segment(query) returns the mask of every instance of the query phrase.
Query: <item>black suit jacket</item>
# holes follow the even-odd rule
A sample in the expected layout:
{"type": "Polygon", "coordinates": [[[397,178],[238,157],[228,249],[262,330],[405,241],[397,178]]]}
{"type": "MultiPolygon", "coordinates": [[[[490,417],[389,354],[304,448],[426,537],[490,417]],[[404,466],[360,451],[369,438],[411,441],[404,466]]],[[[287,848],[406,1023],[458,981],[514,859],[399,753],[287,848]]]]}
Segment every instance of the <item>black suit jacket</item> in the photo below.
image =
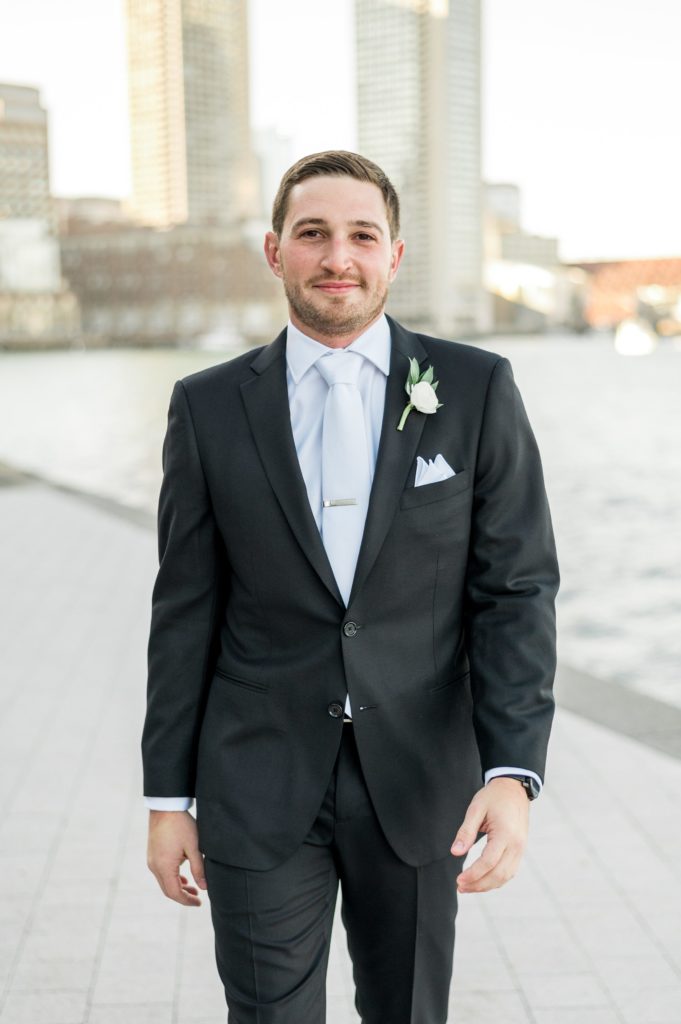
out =
{"type": "Polygon", "coordinates": [[[177,382],[171,398],[159,506],[159,573],[154,587],[148,663],[148,705],[142,741],[146,795],[196,797],[200,849],[212,859],[265,870],[292,855],[312,825],[330,778],[344,726],[328,709],[350,693],[358,753],[378,818],[393,851],[408,864],[419,865],[444,856],[486,768],[521,765],[543,775],[553,709],[552,688],[555,666],[554,602],[559,574],[538,449],[506,359],[485,350],[411,333],[390,318],[392,345],[382,430],[365,530],[348,607],[344,606],[312,513],[294,445],[287,396],[284,331],[274,342],[177,382]],[[407,399],[405,388],[410,358],[434,367],[441,407],[432,415],[411,412],[401,433],[396,428],[407,399]],[[431,458],[441,452],[457,475],[444,481],[414,487],[416,456],[431,458]]]}

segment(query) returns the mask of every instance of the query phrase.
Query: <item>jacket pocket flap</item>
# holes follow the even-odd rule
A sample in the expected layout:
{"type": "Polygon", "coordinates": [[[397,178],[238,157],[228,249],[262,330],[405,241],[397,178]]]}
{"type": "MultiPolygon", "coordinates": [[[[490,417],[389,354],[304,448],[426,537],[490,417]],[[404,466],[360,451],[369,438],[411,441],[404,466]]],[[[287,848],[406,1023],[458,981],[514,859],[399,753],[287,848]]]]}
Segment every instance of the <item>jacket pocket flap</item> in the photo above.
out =
{"type": "Polygon", "coordinates": [[[468,470],[461,470],[454,475],[444,480],[418,486],[414,486],[404,489],[400,499],[400,508],[404,509],[441,500],[467,490],[470,486],[470,475],[468,470]]]}

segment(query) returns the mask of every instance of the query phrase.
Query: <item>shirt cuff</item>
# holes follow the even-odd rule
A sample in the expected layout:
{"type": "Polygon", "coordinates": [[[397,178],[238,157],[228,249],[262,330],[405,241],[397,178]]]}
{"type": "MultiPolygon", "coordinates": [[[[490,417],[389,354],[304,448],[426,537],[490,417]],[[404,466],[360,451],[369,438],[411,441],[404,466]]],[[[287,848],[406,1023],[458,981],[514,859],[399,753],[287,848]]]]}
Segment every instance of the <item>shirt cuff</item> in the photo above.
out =
{"type": "Polygon", "coordinates": [[[486,771],[484,775],[484,782],[486,786],[491,779],[502,776],[515,775],[519,775],[528,776],[532,778],[537,782],[540,794],[543,786],[541,778],[534,772],[525,768],[515,767],[500,767],[486,771]]]}
{"type": "Polygon", "coordinates": [[[193,803],[193,798],[189,797],[152,797],[144,796],[144,802],[146,807],[152,810],[169,811],[185,811],[190,809],[193,803]]]}

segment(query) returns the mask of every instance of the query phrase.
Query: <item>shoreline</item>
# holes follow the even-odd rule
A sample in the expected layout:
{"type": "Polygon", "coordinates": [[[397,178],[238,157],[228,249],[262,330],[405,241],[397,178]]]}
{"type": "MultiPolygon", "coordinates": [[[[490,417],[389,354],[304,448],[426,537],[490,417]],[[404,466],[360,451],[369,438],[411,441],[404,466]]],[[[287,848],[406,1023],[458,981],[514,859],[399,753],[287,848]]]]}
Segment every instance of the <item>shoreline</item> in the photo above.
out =
{"type": "MultiPolygon", "coordinates": [[[[194,337],[111,337],[93,334],[83,334],[78,336],[53,338],[0,338],[0,353],[79,351],[171,349],[203,349],[194,337]]],[[[605,337],[612,338],[613,328],[590,328],[582,330],[568,327],[550,327],[534,329],[504,326],[498,328],[452,336],[451,340],[475,345],[488,343],[499,338],[510,341],[522,340],[528,338],[543,339],[549,342],[555,337],[567,337],[577,342],[597,341],[605,337]]],[[[243,337],[239,349],[247,350],[272,341],[268,334],[263,336],[243,337]]],[[[409,329],[432,336],[432,331],[412,323],[409,329]]],[[[235,346],[231,343],[224,348],[219,345],[214,351],[233,351],[235,346]]]]}
{"type": "MultiPolygon", "coordinates": [[[[557,705],[581,717],[641,743],[681,761],[681,708],[645,694],[625,685],[591,675],[582,669],[560,662],[556,674],[555,692],[557,705]]],[[[114,499],[74,487],[0,461],[0,487],[39,485],[65,493],[118,519],[123,519],[153,533],[156,528],[156,516],[146,510],[128,506],[114,499]]]]}

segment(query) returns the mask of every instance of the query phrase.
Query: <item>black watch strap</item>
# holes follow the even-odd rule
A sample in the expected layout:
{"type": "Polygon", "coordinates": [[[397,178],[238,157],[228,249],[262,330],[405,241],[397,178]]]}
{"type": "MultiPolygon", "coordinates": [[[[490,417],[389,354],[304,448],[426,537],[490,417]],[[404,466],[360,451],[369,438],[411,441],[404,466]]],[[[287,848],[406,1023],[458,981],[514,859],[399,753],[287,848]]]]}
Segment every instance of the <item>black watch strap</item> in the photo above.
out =
{"type": "Polygon", "coordinates": [[[511,774],[502,776],[515,779],[521,782],[529,800],[534,800],[539,796],[540,788],[533,776],[511,774]]]}

